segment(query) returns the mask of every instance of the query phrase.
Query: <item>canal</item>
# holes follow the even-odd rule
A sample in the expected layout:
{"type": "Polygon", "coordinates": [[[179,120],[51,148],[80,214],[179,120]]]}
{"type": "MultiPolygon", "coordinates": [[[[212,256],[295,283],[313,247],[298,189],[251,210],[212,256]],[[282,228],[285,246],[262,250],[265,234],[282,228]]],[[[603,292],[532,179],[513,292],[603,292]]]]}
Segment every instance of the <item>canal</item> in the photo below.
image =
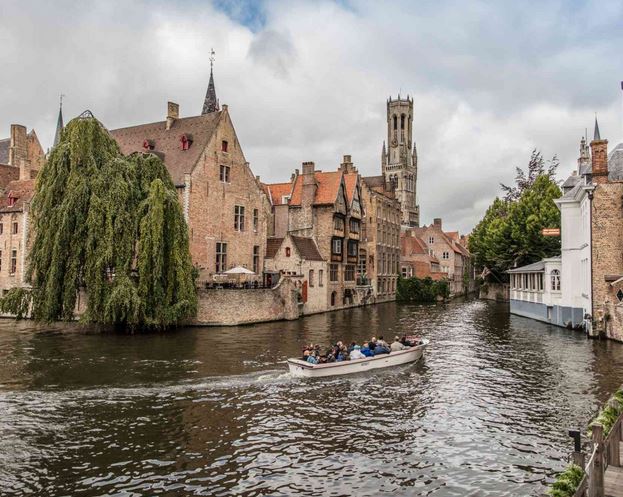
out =
{"type": "Polygon", "coordinates": [[[623,381],[623,345],[587,340],[582,335],[508,314],[506,306],[476,300],[443,305],[404,306],[393,303],[308,317],[302,320],[233,328],[182,329],[166,334],[122,336],[0,320],[0,495],[94,496],[263,495],[346,496],[350,495],[503,496],[539,495],[552,472],[561,468],[572,443],[565,433],[568,427],[583,426],[600,403],[623,381]],[[382,372],[327,380],[295,380],[286,373],[285,358],[298,354],[302,343],[360,340],[375,335],[390,336],[410,331],[430,338],[431,345],[422,363],[382,372]]]}

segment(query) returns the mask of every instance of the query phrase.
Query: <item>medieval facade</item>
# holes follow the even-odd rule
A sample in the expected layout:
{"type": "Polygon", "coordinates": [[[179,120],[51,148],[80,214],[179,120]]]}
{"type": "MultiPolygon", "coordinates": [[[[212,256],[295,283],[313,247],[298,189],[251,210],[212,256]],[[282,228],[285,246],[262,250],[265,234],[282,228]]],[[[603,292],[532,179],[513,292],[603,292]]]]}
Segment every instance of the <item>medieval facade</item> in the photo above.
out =
{"type": "Polygon", "coordinates": [[[271,221],[270,202],[258,178],[253,175],[235,131],[227,105],[220,106],[216,97],[212,71],[202,115],[190,117],[180,117],[178,104],[168,102],[166,120],[113,130],[111,134],[124,154],[136,152],[154,152],[162,157],[177,189],[188,225],[191,256],[199,272],[199,280],[208,285],[218,280],[218,275],[237,266],[243,267],[255,273],[251,278],[258,282],[262,279],[266,240],[271,221]]]}
{"type": "Polygon", "coordinates": [[[394,192],[401,205],[401,224],[403,229],[419,226],[419,209],[416,192],[418,167],[416,146],[413,140],[413,98],[401,99],[399,95],[397,100],[388,99],[387,104],[387,143],[383,142],[381,158],[381,169],[386,182],[394,192]]]}

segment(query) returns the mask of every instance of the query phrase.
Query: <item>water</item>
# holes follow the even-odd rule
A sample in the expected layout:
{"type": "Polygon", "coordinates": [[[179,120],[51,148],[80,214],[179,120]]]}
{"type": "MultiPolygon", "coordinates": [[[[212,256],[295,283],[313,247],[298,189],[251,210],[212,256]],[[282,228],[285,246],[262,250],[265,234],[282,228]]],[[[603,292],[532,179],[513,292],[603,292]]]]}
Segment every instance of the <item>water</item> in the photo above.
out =
{"type": "Polygon", "coordinates": [[[348,495],[505,496],[539,495],[556,470],[560,470],[572,445],[565,431],[572,426],[584,426],[600,403],[623,381],[623,345],[587,340],[580,334],[509,315],[504,305],[470,301],[439,306],[403,306],[391,304],[314,316],[297,321],[231,328],[181,329],[169,334],[126,336],[80,331],[72,327],[41,328],[29,323],[0,322],[0,495],[92,496],[267,495],[344,496],[348,495]],[[286,371],[285,358],[298,354],[301,343],[364,339],[373,334],[387,337],[411,331],[432,339],[424,360],[416,365],[344,378],[317,380],[292,379],[286,371]]]}

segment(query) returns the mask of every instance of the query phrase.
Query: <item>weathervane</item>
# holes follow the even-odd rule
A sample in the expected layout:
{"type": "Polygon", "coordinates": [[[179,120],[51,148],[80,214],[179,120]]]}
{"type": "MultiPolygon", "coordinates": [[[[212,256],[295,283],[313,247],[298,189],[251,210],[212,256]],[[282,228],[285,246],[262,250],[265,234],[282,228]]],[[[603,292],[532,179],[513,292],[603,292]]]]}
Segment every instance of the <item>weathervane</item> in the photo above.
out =
{"type": "Polygon", "coordinates": [[[211,69],[211,73],[213,68],[213,63],[215,59],[215,52],[213,48],[211,50],[209,61],[210,59],[211,69]]]}

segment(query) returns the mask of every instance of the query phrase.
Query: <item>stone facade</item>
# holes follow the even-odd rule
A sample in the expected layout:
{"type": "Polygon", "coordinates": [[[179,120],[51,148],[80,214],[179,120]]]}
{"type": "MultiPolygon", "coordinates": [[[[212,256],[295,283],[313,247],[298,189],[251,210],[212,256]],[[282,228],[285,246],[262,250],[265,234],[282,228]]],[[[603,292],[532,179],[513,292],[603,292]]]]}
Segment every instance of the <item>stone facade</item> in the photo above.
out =
{"type": "Polygon", "coordinates": [[[362,226],[362,236],[364,240],[361,245],[358,268],[358,274],[370,281],[377,302],[395,300],[400,267],[401,206],[393,191],[389,190],[383,176],[363,178],[362,184],[362,199],[365,210],[362,226]]]}
{"type": "Polygon", "coordinates": [[[193,262],[198,269],[200,281],[210,283],[218,279],[216,275],[237,266],[242,266],[256,273],[255,280],[261,281],[265,246],[271,217],[269,200],[258,178],[254,176],[244,155],[226,105],[222,105],[222,110],[187,118],[180,118],[177,104],[169,102],[166,121],[110,131],[124,154],[149,151],[162,154],[165,163],[176,185],[189,228],[190,249],[193,262]]]}
{"type": "Polygon", "coordinates": [[[437,282],[447,277],[446,273],[441,271],[440,264],[438,258],[431,254],[426,243],[411,230],[407,230],[401,233],[400,241],[401,243],[401,274],[403,278],[409,278],[413,277],[420,278],[424,278],[429,277],[437,282]]]}
{"type": "Polygon", "coordinates": [[[381,158],[381,169],[386,182],[395,193],[395,197],[399,200],[401,207],[401,225],[405,228],[419,226],[419,207],[417,203],[417,153],[413,135],[412,123],[413,119],[413,98],[401,99],[399,95],[397,100],[388,99],[387,104],[387,145],[383,143],[381,158]]]}

